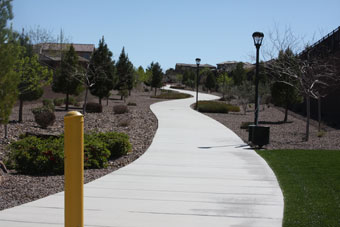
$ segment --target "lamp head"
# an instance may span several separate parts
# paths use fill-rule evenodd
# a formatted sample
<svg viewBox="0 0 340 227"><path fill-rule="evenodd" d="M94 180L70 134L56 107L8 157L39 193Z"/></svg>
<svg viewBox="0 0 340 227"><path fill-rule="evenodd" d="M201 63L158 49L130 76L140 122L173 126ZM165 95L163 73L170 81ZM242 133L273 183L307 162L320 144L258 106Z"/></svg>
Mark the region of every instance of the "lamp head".
<svg viewBox="0 0 340 227"><path fill-rule="evenodd" d="M196 64L199 65L201 60L200 58L196 58Z"/></svg>
<svg viewBox="0 0 340 227"><path fill-rule="evenodd" d="M254 41L254 45L257 47L260 47L261 46L264 35L262 32L254 32L252 36Z"/></svg>

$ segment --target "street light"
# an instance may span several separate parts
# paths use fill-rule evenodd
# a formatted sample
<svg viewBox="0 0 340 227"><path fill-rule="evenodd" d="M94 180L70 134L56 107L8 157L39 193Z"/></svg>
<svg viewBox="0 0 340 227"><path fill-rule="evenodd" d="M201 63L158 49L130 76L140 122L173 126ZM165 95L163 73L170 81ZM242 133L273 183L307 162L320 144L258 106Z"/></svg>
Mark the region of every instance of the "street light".
<svg viewBox="0 0 340 227"><path fill-rule="evenodd" d="M259 51L264 35L262 32L254 32L252 36L254 41L254 44L256 48L256 65L255 84L255 118L254 122L256 126L258 125L258 121L259 103L258 91L259 81Z"/></svg>
<svg viewBox="0 0 340 227"><path fill-rule="evenodd" d="M199 67L201 59L199 58L194 59L196 60L197 69L196 84L196 104L195 109L198 110L198 94L199 78Z"/></svg>

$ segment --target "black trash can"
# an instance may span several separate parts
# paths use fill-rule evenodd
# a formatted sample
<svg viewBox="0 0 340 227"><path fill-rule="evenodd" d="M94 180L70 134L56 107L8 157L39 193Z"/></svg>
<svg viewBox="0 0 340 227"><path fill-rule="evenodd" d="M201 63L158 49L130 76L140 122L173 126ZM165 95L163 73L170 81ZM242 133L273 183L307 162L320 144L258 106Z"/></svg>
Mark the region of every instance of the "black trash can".
<svg viewBox="0 0 340 227"><path fill-rule="evenodd" d="M257 145L261 148L264 145L270 144L269 143L270 127L266 126L263 126L249 125L249 129L248 140L249 141L256 145Z"/></svg>

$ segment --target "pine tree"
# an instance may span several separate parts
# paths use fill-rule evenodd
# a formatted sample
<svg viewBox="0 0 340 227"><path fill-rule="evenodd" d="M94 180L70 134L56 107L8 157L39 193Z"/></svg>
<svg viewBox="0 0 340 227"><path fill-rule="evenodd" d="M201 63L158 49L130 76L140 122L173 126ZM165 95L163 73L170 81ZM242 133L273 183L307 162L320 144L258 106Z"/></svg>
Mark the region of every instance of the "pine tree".
<svg viewBox="0 0 340 227"><path fill-rule="evenodd" d="M19 74L16 69L16 67L19 63L19 54L21 49L14 38L12 30L7 28L6 29L7 21L13 19L11 0L2 0L0 6L0 71L0 124L7 125L13 106L17 98L18 93L17 86L19 82ZM7 137L7 131L5 126L5 137Z"/></svg>
<svg viewBox="0 0 340 227"><path fill-rule="evenodd" d="M129 61L128 57L125 53L125 50L123 46L123 48L116 65L118 81L116 88L119 92L121 95L121 99L123 99L123 94L128 90L130 95L130 93L133 87L133 66L131 62Z"/></svg>
<svg viewBox="0 0 340 227"><path fill-rule="evenodd" d="M155 96L157 93L157 88L160 88L162 86L162 82L163 76L162 69L158 62L154 63L152 62L148 68L147 71L151 72L152 73L151 80L151 85L154 89L155 87Z"/></svg>
<svg viewBox="0 0 340 227"><path fill-rule="evenodd" d="M105 43L103 36L99 43L98 48L93 52L90 63L89 77L90 83L94 84L90 89L91 94L98 97L100 105L102 99L109 96L111 90L113 89L115 81L114 82L115 68L115 63L112 59L112 53Z"/></svg>
<svg viewBox="0 0 340 227"><path fill-rule="evenodd" d="M21 66L19 70L20 76L20 82L18 86L19 96L19 122L22 122L23 105L24 101L30 101L38 99L42 96L43 92L43 87L51 82L52 78L52 74L47 67L41 65L38 61L38 57L35 53L33 55L32 46L29 42L28 37L22 34L20 38L20 44L23 48L21 56Z"/></svg>
<svg viewBox="0 0 340 227"><path fill-rule="evenodd" d="M65 94L66 94L66 105L65 110L68 110L69 102L69 95L78 95L81 89L82 85L81 83L82 79L81 75L78 73L79 69L78 61L78 57L72 44L71 45L69 50L67 53L62 55L62 58L60 67L57 71L53 79L53 85L52 87L53 91L58 92Z"/></svg>
<svg viewBox="0 0 340 227"><path fill-rule="evenodd" d="M209 71L206 79L205 85L208 90L210 90L210 93L216 86L216 80L215 76L213 72Z"/></svg>

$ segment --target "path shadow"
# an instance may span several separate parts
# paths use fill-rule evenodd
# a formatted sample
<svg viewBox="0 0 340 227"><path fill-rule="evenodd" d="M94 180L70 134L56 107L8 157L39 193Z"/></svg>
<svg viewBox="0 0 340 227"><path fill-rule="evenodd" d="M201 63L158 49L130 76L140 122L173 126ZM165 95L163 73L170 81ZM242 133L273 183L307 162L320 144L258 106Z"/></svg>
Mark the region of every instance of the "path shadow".
<svg viewBox="0 0 340 227"><path fill-rule="evenodd" d="M288 122L280 121L259 121L259 124L265 124L274 125L289 124L293 123L293 121L286 121Z"/></svg>

